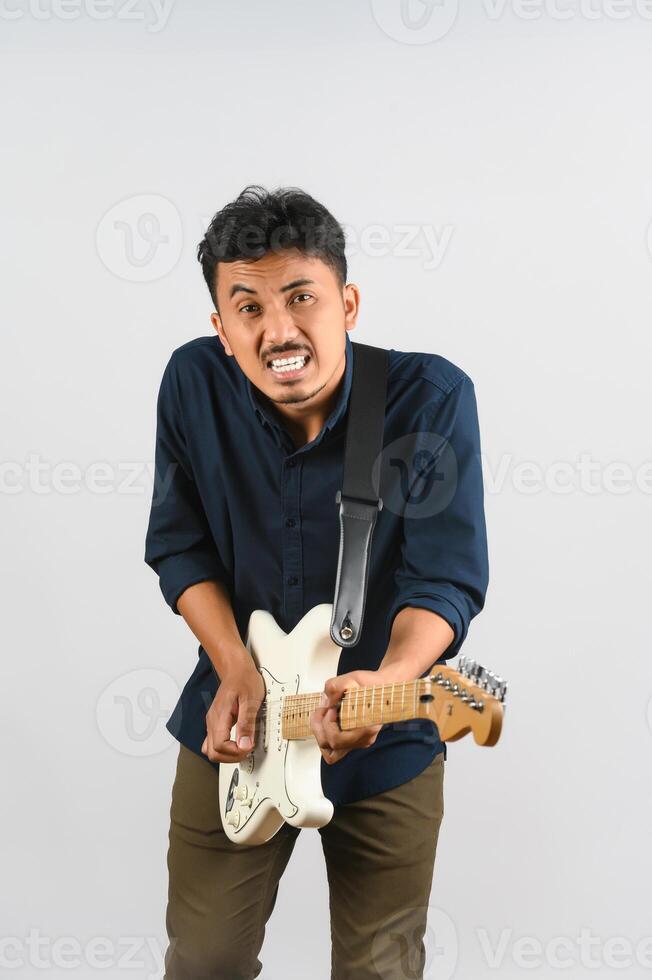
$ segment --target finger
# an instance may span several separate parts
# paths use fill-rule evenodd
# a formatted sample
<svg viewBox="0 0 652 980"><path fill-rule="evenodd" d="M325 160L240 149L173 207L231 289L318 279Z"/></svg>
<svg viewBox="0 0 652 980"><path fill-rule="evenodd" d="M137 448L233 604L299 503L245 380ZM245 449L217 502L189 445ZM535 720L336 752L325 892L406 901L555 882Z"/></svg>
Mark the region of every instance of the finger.
<svg viewBox="0 0 652 980"><path fill-rule="evenodd" d="M321 708L313 712L310 717L310 723L321 751L322 756L328 764L338 761L341 757L347 753L348 749L343 750L332 744L332 741L325 729L324 722L324 716L331 709Z"/></svg>
<svg viewBox="0 0 652 980"><path fill-rule="evenodd" d="M326 740L326 745L322 753L327 763L331 764L340 760L343 756L347 754L351 747L356 747L356 743L352 740L343 735L338 722L338 708L327 708L322 723L322 727Z"/></svg>
<svg viewBox="0 0 652 980"><path fill-rule="evenodd" d="M337 709L328 708L326 712L323 727L329 744L339 749L344 747L348 750L355 747L367 747L373 743L382 728L382 724L360 727L342 732L339 726Z"/></svg>
<svg viewBox="0 0 652 980"><path fill-rule="evenodd" d="M333 707L329 707L325 709L323 721L323 730L327 740L331 747L336 748L340 748L345 747L345 742L341 737L343 734L340 728L338 720L338 709Z"/></svg>
<svg viewBox="0 0 652 980"><path fill-rule="evenodd" d="M206 716L207 728L207 733L212 741L214 750L222 743L230 743L232 747L236 749L236 743L231 738L231 733L237 719L238 707L236 700L221 700L217 697Z"/></svg>
<svg viewBox="0 0 652 980"><path fill-rule="evenodd" d="M348 749L343 749L337 748L330 744L328 737L324 729L324 717L327 712L333 709L323 708L318 708L309 715L309 723L320 748L320 752L326 763L330 765L340 760L343 756L347 754Z"/></svg>
<svg viewBox="0 0 652 980"><path fill-rule="evenodd" d="M234 742L223 743L215 743L209 736L207 746L208 750L206 754L210 761L236 764L244 759L247 753L242 750L238 749ZM229 747L234 745L234 748Z"/></svg>
<svg viewBox="0 0 652 980"><path fill-rule="evenodd" d="M347 689L355 688L357 685L351 681L350 676L347 675L346 680L342 677L331 678L325 682L321 701L322 705L334 706L338 705Z"/></svg>
<svg viewBox="0 0 652 980"><path fill-rule="evenodd" d="M309 723L316 740L320 747L327 748L331 747L328 742L324 731L323 722L324 715L327 709L323 708L319 708L310 713L309 718Z"/></svg>
<svg viewBox="0 0 652 980"><path fill-rule="evenodd" d="M236 728L236 741L239 748L248 752L254 747L256 739L256 724L257 716L260 705L253 699L243 699L239 704L238 714Z"/></svg>
<svg viewBox="0 0 652 980"><path fill-rule="evenodd" d="M209 751L208 756L211 761L236 763L244 759L250 750L241 749L231 737L233 725L230 712L226 717L218 718L214 720L209 717L207 724L208 747Z"/></svg>

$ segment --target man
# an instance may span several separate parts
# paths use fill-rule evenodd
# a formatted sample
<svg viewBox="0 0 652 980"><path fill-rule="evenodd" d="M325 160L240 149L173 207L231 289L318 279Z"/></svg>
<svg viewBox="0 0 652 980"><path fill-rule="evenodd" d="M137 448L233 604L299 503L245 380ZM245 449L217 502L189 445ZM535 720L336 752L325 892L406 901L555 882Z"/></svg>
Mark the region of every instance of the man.
<svg viewBox="0 0 652 980"><path fill-rule="evenodd" d="M343 230L327 209L301 190L249 187L214 217L197 253L216 310L210 317L217 336L202 337L178 347L165 369L158 399L155 484L144 560L157 572L164 597L200 641L198 662L166 727L181 742L172 796L168 859L166 980L252 980L263 967L258 957L284 869L300 830L287 824L264 845L233 844L221 828L218 801L218 763L242 761L252 749L256 715L264 696L264 682L244 644L249 617L256 608L266 609L287 633L318 603L333 601L339 548L339 517L334 495L341 486L353 353L349 334L358 319L360 292L347 277ZM336 704L347 687L416 679L459 652L471 620L484 606L488 572L478 421L472 381L460 368L439 355L390 349L384 436L394 487L380 485L384 504L374 529L363 630L358 645L341 650L337 674L324 684L325 704L311 715L311 727L322 751L322 788L335 807L333 819L319 830L329 876L333 980L423 977L425 924L443 805L444 745L427 719L340 731Z"/></svg>

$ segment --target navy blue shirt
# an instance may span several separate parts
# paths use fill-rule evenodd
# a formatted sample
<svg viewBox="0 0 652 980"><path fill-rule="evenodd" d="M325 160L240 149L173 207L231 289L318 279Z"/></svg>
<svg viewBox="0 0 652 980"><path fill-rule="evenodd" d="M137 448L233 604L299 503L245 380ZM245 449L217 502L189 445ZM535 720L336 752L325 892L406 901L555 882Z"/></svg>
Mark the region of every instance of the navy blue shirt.
<svg viewBox="0 0 652 980"><path fill-rule="evenodd" d="M334 409L316 438L298 449L276 408L248 379L233 356L227 356L217 335L189 341L174 351L164 371L158 398L154 488L144 558L158 575L163 596L175 613L177 599L189 585L214 578L227 585L240 635L244 643L250 614L260 608L269 611L285 632L290 632L313 606L334 600L340 533L336 492L342 485L345 438L354 346L346 333L346 365ZM375 670L386 653L394 617L404 605L433 610L451 625L455 637L438 662L455 657L465 639L471 619L482 609L489 578L478 419L473 382L464 371L440 355L390 350L380 489L384 504L374 528L363 629L356 647L341 649L337 675L357 669ZM323 793L336 805L368 797L405 782L423 770L444 747L433 723L423 719L383 725L373 746L353 750L331 766L321 759ZM197 663L166 726L173 736L204 759L205 717L218 688L218 677L206 652L200 644Z"/></svg>

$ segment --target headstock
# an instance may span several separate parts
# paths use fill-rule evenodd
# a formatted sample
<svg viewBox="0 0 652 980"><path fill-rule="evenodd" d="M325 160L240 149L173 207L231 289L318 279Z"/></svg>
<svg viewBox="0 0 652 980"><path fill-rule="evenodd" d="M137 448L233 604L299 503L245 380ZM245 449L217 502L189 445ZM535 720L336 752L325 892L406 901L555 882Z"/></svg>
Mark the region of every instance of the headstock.
<svg viewBox="0 0 652 980"><path fill-rule="evenodd" d="M472 730L475 741L480 745L491 746L495 745L501 733L507 689L507 683L500 677L476 662L461 656L457 669L438 664L432 674L425 680L424 694L419 699L421 703L420 717L429 717L437 726L442 741L456 741Z"/></svg>

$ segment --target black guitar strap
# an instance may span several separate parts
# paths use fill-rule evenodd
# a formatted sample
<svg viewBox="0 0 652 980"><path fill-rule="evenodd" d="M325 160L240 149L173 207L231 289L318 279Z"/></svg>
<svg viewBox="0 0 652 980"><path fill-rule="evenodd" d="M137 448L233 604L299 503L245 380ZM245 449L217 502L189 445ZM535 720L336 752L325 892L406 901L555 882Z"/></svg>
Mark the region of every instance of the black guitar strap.
<svg viewBox="0 0 652 980"><path fill-rule="evenodd" d="M339 506L340 532L340 547L330 632L332 640L341 647L353 647L358 643L362 630L372 538L377 516L383 505L379 492L380 467L379 462L383 441L389 356L385 349L352 341L353 357L353 371L347 422L342 490L337 491L336 502Z"/></svg>

